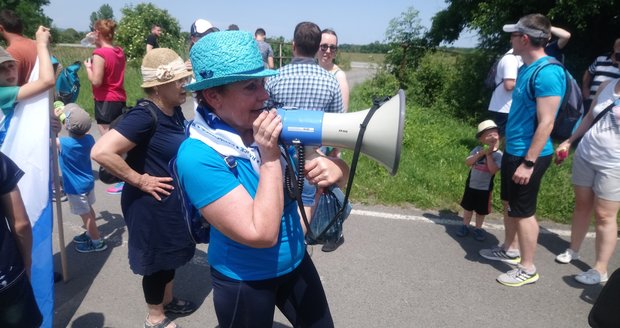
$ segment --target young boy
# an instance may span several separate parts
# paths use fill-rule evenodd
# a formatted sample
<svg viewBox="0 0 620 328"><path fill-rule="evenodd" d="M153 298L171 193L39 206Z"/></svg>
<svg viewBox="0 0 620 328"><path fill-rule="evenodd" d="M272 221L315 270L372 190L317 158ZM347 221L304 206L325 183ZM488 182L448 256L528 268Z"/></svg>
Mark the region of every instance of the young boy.
<svg viewBox="0 0 620 328"><path fill-rule="evenodd" d="M24 174L8 157L0 152L0 327L39 327L42 321L42 316L37 305L30 282L31 255L32 245L32 229L17 184Z"/></svg>
<svg viewBox="0 0 620 328"><path fill-rule="evenodd" d="M37 95L54 86L54 74L49 52L48 46L51 35L48 28L40 26L36 34L36 43L39 68L39 78L22 86L18 86L18 67L16 61L4 49L0 47L0 107L2 111L2 115L0 115L0 147L4 142L11 121L16 103L20 101L31 97Z"/></svg>
<svg viewBox="0 0 620 328"><path fill-rule="evenodd" d="M91 127L91 118L78 104L70 103L61 108L57 108L56 112L69 133L69 137L61 137L57 140L60 153L59 159L64 189L68 197L70 208L73 214L80 215L87 231L73 238L76 250L83 253L104 251L107 247L99 233L96 223L96 217L92 205L95 201L94 188L94 179L90 157L90 152L95 142L94 138L88 132Z"/></svg>
<svg viewBox="0 0 620 328"><path fill-rule="evenodd" d="M500 169L501 165L502 152L498 149L499 141L499 133L498 126L491 120L487 120L479 123L476 137L481 144L475 147L465 161L466 165L471 167L467 181L461 205L464 209L463 220L463 226L457 231L457 236L463 237L469 234L470 230L470 225L474 210L476 213L476 218L475 227L473 231L474 238L478 241L484 241L486 238L486 234L482 227L485 216L490 213L491 207L494 174Z"/></svg>

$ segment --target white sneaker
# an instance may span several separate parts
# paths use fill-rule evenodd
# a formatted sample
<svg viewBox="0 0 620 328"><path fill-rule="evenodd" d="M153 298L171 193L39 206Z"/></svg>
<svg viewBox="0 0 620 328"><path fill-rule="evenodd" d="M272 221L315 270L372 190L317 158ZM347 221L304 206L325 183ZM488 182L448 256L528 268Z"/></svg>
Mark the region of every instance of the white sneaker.
<svg viewBox="0 0 620 328"><path fill-rule="evenodd" d="M562 253L556 256L555 260L560 263L565 264L569 264L572 260L576 260L580 258L579 257L578 253L573 251L572 249L568 248L567 250Z"/></svg>
<svg viewBox="0 0 620 328"><path fill-rule="evenodd" d="M575 280L583 284L589 285L593 285L600 284L600 283L608 281L608 276L606 273L604 274L599 273L596 269L591 269L589 270L581 273L575 276Z"/></svg>

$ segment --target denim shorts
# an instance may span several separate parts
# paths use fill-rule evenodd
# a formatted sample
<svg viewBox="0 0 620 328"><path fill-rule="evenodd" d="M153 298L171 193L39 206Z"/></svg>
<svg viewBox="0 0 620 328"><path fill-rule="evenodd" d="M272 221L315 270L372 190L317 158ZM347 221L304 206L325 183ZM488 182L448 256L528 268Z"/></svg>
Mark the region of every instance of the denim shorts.
<svg viewBox="0 0 620 328"><path fill-rule="evenodd" d="M91 192L80 194L67 194L69 202L70 208L72 214L78 215L89 214L91 207L91 205L95 203L95 196L93 190L89 191Z"/></svg>

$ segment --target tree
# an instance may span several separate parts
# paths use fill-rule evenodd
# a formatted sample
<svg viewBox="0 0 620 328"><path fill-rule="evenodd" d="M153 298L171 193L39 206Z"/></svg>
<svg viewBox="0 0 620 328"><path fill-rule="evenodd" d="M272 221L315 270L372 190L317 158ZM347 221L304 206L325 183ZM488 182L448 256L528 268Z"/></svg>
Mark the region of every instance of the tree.
<svg viewBox="0 0 620 328"><path fill-rule="evenodd" d="M392 69L392 71L403 86L408 80L409 75L414 69L426 50L426 41L424 37L426 30L421 24L418 11L414 7L410 7L397 18L392 19L389 23L386 33L386 39L389 44L390 49L386 57L386 61Z"/></svg>
<svg viewBox="0 0 620 328"><path fill-rule="evenodd" d="M591 0L587 1L575 0L556 1L552 0L490 0L482 1L460 0L446 0L448 7L434 15L431 29L427 34L427 38L430 44L435 46L443 42L451 43L458 39L460 32L467 28L478 31L481 41L480 48L490 50L497 53L504 51L509 47L509 35L501 30L503 25L514 23L522 16L532 13L541 13L547 16L554 26L559 26L571 32L572 36L565 53L570 67L571 59L577 63L586 59L590 61L599 54L610 51L613 41L618 35L617 31L620 30L620 17L618 13L620 5L620 0Z"/></svg>
<svg viewBox="0 0 620 328"><path fill-rule="evenodd" d="M56 42L61 43L78 43L83 37L83 33L81 33L72 28L62 30L58 29L55 33L56 37Z"/></svg>
<svg viewBox="0 0 620 328"><path fill-rule="evenodd" d="M171 48L181 54L186 53L185 47L186 41L181 34L178 20L171 16L167 10L163 10L156 7L150 3L142 3L134 7L130 5L125 7L121 10L123 15L115 35L115 41L123 48L128 59L135 59L142 58L146 51L146 39L150 32L151 27L154 23L162 28L162 33L158 41L161 47Z"/></svg>
<svg viewBox="0 0 620 328"><path fill-rule="evenodd" d="M94 30L95 21L105 19L110 19L114 20L114 16L112 7L107 4L103 4L97 12L92 12L90 16L90 23L89 27L91 31Z"/></svg>
<svg viewBox="0 0 620 328"><path fill-rule="evenodd" d="M49 0L32 0L26 1L4 0L0 0L0 9L8 9L14 11L19 16L23 23L24 27L24 35L33 38L40 24L47 27L51 27L52 20L43 13L42 7L50 4Z"/></svg>

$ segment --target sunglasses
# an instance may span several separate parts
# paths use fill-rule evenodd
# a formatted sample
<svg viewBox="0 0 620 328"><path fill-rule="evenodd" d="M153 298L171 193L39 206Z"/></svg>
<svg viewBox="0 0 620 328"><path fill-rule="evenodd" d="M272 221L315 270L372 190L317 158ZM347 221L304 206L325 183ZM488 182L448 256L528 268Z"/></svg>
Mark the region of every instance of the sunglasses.
<svg viewBox="0 0 620 328"><path fill-rule="evenodd" d="M320 50L325 51L328 49L332 52L336 52L338 48L338 46L336 45L321 44L320 46Z"/></svg>

